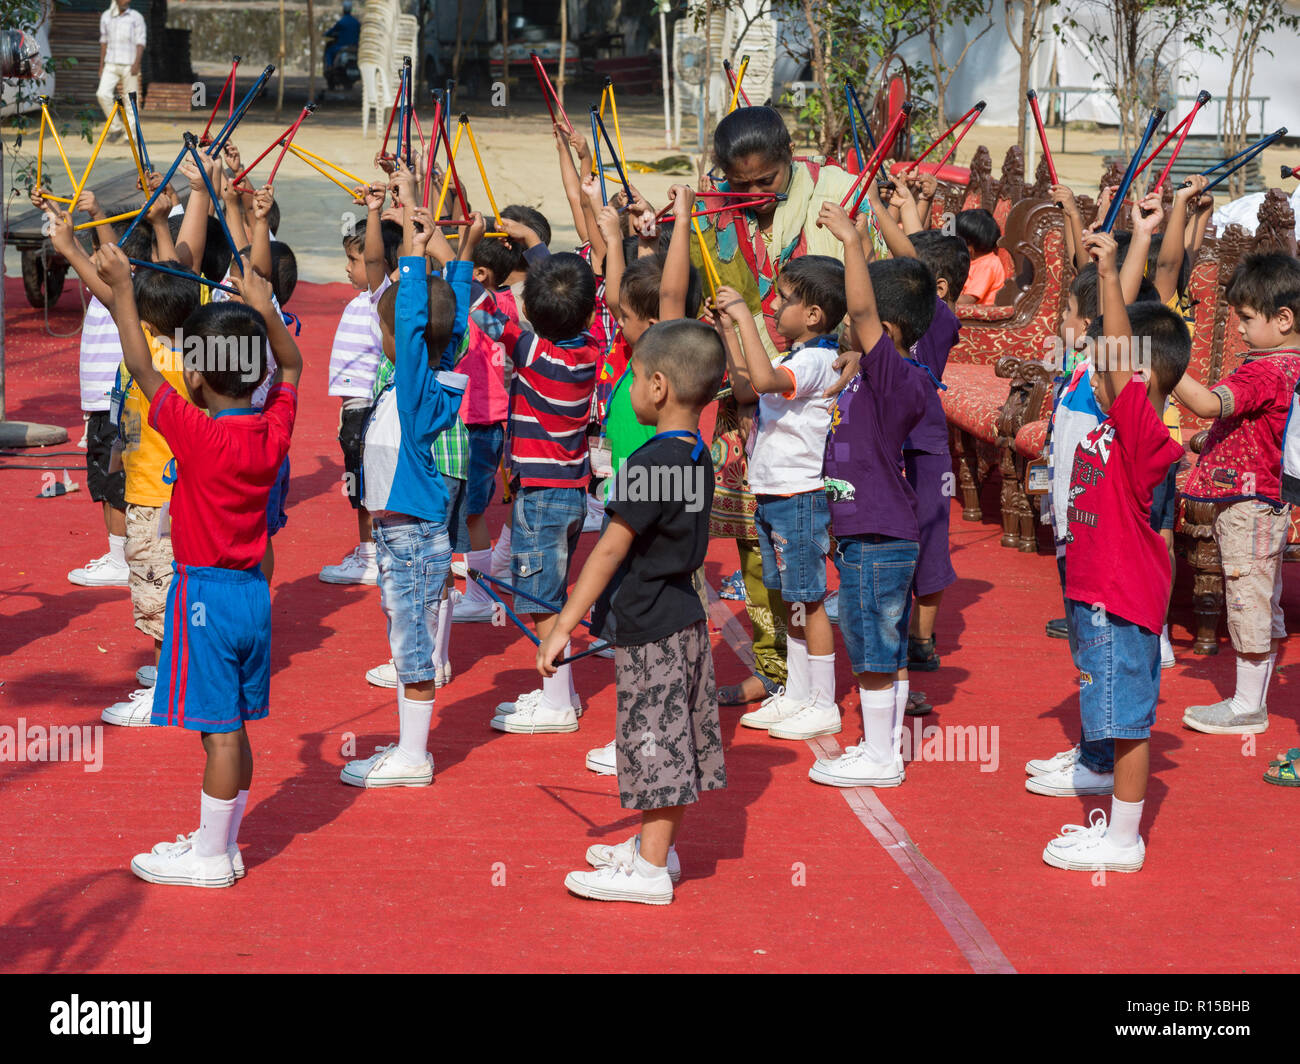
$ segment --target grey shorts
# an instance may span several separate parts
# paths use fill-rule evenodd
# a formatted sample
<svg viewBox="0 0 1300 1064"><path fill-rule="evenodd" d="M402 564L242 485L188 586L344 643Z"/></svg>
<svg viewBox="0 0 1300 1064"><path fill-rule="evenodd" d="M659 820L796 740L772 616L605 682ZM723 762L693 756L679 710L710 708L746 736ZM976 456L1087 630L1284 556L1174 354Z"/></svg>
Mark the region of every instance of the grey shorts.
<svg viewBox="0 0 1300 1064"><path fill-rule="evenodd" d="M697 801L702 791L725 788L726 780L713 666L707 623L703 620L657 641L641 645L615 647L617 703L616 758L621 807L647 810L686 805Z"/></svg>

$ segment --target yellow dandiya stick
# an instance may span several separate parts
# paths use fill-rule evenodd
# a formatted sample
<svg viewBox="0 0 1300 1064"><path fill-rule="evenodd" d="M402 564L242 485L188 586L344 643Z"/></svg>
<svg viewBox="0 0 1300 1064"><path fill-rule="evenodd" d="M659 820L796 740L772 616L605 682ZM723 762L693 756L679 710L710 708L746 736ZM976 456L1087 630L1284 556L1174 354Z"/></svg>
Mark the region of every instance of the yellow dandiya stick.
<svg viewBox="0 0 1300 1064"><path fill-rule="evenodd" d="M42 186L43 147L45 126L44 111L42 111L42 116L39 126L37 167L35 183L35 187L39 190Z"/></svg>
<svg viewBox="0 0 1300 1064"><path fill-rule="evenodd" d="M68 197L63 197L52 195L54 194L43 193L41 198L50 201L63 203L71 205L73 201Z"/></svg>
<svg viewBox="0 0 1300 1064"><path fill-rule="evenodd" d="M310 167L337 185L352 196L356 202L364 202L364 197L358 195L356 188L347 186L337 178L298 152L291 143L288 150Z"/></svg>
<svg viewBox="0 0 1300 1064"><path fill-rule="evenodd" d="M42 122L48 122L51 136L63 162L72 186L76 188L77 180L74 174L51 115L50 115L44 102L42 102Z"/></svg>
<svg viewBox="0 0 1300 1064"><path fill-rule="evenodd" d="M615 138L619 155L619 160L626 173L626 156L621 138L616 102L612 81L607 79L607 89L615 132Z"/></svg>
<svg viewBox="0 0 1300 1064"><path fill-rule="evenodd" d="M115 112L120 114L126 130L126 138L131 150L137 169L141 189L147 193L149 188L135 138L132 132L130 124L127 119L124 107L119 97L115 104Z"/></svg>
<svg viewBox="0 0 1300 1064"><path fill-rule="evenodd" d="M124 213L114 216L78 224L73 226L73 230L79 230L117 222L132 218L139 214L141 209L136 210Z"/></svg>
<svg viewBox="0 0 1300 1064"><path fill-rule="evenodd" d="M495 221L498 229L502 228L501 216L492 192L475 138L467 116L461 115L462 128L469 132L469 140L490 203L492 207Z"/></svg>
<svg viewBox="0 0 1300 1064"><path fill-rule="evenodd" d="M86 168L79 183L75 184L73 199L74 205L85 186L112 124L112 120L116 113L114 109L106 121L91 155Z"/></svg>
<svg viewBox="0 0 1300 1064"><path fill-rule="evenodd" d="M456 136L450 150L448 167L445 172L433 218L441 218L443 209L450 184L452 171L452 161L458 151L460 141L466 126L462 123L458 128Z"/></svg>
<svg viewBox="0 0 1300 1064"><path fill-rule="evenodd" d="M706 276L714 302L716 303L719 282L716 278L713 264L705 243L703 233L697 218L692 217L692 225L699 240L702 259L705 269Z"/></svg>
<svg viewBox="0 0 1300 1064"><path fill-rule="evenodd" d="M732 112L736 109L743 79L750 58L746 55L742 60L741 64L737 72L735 85L733 91L733 95L728 109L728 113Z"/></svg>
<svg viewBox="0 0 1300 1064"><path fill-rule="evenodd" d="M331 161L311 152L295 143L291 143L287 146L290 151L300 156L312 159L327 166L363 186L368 187L368 181L344 169Z"/></svg>

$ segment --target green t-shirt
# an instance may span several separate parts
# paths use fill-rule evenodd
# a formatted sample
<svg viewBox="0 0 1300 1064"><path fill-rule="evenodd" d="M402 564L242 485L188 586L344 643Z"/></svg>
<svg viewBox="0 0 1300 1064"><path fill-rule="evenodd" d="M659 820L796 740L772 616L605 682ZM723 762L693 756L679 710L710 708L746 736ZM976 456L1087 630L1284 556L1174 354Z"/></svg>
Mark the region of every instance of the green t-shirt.
<svg viewBox="0 0 1300 1064"><path fill-rule="evenodd" d="M607 500L619 470L629 456L654 436L656 431L654 427L641 424L635 415L630 398L632 373L629 367L617 381L608 401L605 425L605 435L610 444L612 476L607 480L604 495Z"/></svg>

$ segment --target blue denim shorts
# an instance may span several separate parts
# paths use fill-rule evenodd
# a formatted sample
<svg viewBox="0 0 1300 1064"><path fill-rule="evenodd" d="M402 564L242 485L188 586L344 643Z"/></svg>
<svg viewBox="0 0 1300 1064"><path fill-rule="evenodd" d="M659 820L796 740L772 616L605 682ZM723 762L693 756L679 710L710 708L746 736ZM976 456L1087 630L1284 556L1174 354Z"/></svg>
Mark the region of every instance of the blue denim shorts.
<svg viewBox="0 0 1300 1064"><path fill-rule="evenodd" d="M452 551L445 524L412 518L376 519L373 528L382 608L387 620L389 642L399 681L405 684L423 683L436 678L433 660L438 633L438 612L444 586L448 578Z"/></svg>
<svg viewBox="0 0 1300 1064"><path fill-rule="evenodd" d="M826 595L826 558L830 551L829 510L825 491L820 489L788 496L757 495L756 524L763 571L763 583L766 588L780 591L784 602L820 602Z"/></svg>
<svg viewBox="0 0 1300 1064"><path fill-rule="evenodd" d="M483 514L493 499L504 443L504 423L495 423L483 425L466 425L469 441L469 453L467 469L467 512L470 516Z"/></svg>
<svg viewBox="0 0 1300 1064"><path fill-rule="evenodd" d="M456 553L463 553L469 550L469 538L467 524L467 481L441 473L448 496L448 502L446 518L446 526L452 550Z"/></svg>
<svg viewBox="0 0 1300 1064"><path fill-rule="evenodd" d="M1150 527L1155 531L1172 530L1175 524L1177 493L1177 474L1181 459L1173 463L1164 480L1154 488L1150 517Z"/></svg>
<svg viewBox="0 0 1300 1064"><path fill-rule="evenodd" d="M554 611L521 596L514 603L517 613L556 613L566 598L569 569L587 513L587 494L584 488L524 487L516 494L513 506L512 559L512 584L520 590L555 605Z"/></svg>
<svg viewBox="0 0 1300 1064"><path fill-rule="evenodd" d="M854 673L872 672L888 674L906 666L912 585L919 552L918 542L874 535L844 536L836 541L835 563L840 575L839 600L839 625Z"/></svg>
<svg viewBox="0 0 1300 1064"><path fill-rule="evenodd" d="M285 508L290 479L290 461L287 456L283 461L274 484L268 497L267 518L268 536L273 536L288 523Z"/></svg>
<svg viewBox="0 0 1300 1064"><path fill-rule="evenodd" d="M1077 600L1067 599L1067 610L1074 637L1074 662L1080 673L1080 710L1084 740L1147 739L1155 722L1161 676L1159 635Z"/></svg>

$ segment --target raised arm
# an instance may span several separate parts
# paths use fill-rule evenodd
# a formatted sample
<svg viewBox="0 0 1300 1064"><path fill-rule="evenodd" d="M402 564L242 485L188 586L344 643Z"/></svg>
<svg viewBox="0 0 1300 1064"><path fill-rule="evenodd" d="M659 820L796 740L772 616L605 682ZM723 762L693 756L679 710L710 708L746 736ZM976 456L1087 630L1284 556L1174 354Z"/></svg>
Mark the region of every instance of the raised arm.
<svg viewBox="0 0 1300 1064"><path fill-rule="evenodd" d="M662 271L659 302L659 320L664 321L686 317L691 263L689 255L691 233L690 226L690 215L693 209L695 197L692 189L685 185L675 185L668 191L673 198L675 223L671 233Z"/></svg>
<svg viewBox="0 0 1300 1064"><path fill-rule="evenodd" d="M875 214L881 234L892 256L902 258L916 258L916 253L907 233L920 231L921 227L916 214L915 203L906 185L900 181L896 183L890 200L899 206L902 225L884 207L880 200L877 185L873 180L868 190L868 197ZM908 230L909 216L915 227Z"/></svg>
<svg viewBox="0 0 1300 1064"><path fill-rule="evenodd" d="M736 329L744 317L753 322L753 316L742 298L732 289L724 287L718 291L717 306L717 324L727 357L729 379L733 395L739 404L746 405L758 402L759 395L751 380L742 340L736 335Z"/></svg>
<svg viewBox="0 0 1300 1064"><path fill-rule="evenodd" d="M270 235L269 214L273 201L273 186L267 185L257 191L254 197L253 214L253 230L251 244L250 257L253 268L265 277L270 278L273 270Z"/></svg>
<svg viewBox="0 0 1300 1064"><path fill-rule="evenodd" d="M386 196L386 186L372 183L365 190L365 203L367 210L366 228L363 247L363 258L369 290L373 293L381 286L388 273L384 253L384 245L382 233L382 211Z"/></svg>
<svg viewBox="0 0 1300 1064"><path fill-rule="evenodd" d="M1117 260L1118 248L1113 236L1107 233L1092 233L1085 237L1085 244L1091 256L1097 263L1101 290L1104 342L1094 360L1094 372L1100 373L1113 401L1132 377L1134 341L1126 308L1126 303ZM1131 245L1129 253L1130 258L1135 252Z"/></svg>
<svg viewBox="0 0 1300 1064"><path fill-rule="evenodd" d="M842 207L832 201L824 201L819 214L818 225L824 226L844 244L845 285L849 317L856 342L853 347L864 352L872 351L883 334L883 327L878 314L861 235Z"/></svg>
<svg viewBox="0 0 1300 1064"><path fill-rule="evenodd" d="M597 228L606 247L604 267L605 293L604 300L611 313L617 317L621 311L621 283L625 268L621 230L621 224L617 210L612 206L602 206L597 216Z"/></svg>
<svg viewBox="0 0 1300 1064"><path fill-rule="evenodd" d="M1065 222L1065 239L1067 259L1073 261L1078 269L1090 263L1090 258L1082 243L1083 230L1082 219L1073 191L1067 186L1058 184L1050 187L1049 195L1062 209Z"/></svg>
<svg viewBox="0 0 1300 1064"><path fill-rule="evenodd" d="M97 251L94 260L99 277L111 294L106 303L117 326L125 364L129 372L149 401L166 380L155 365L141 325L133 293L131 267L125 254L117 245L105 245Z"/></svg>
<svg viewBox="0 0 1300 1064"><path fill-rule="evenodd" d="M300 378L302 369L302 358L300 350L276 309L272 300L273 290L270 280L255 269L246 271L241 278L238 274L232 276L231 281L246 304L261 314L265 322L272 354L276 363L276 371L272 378L272 385L286 383L296 387Z"/></svg>
<svg viewBox="0 0 1300 1064"><path fill-rule="evenodd" d="M71 215L59 209L52 203L45 208L50 218L49 238L54 249L64 257L94 297L107 306L112 298L111 288L101 278L94 263L76 238Z"/></svg>
<svg viewBox="0 0 1300 1064"><path fill-rule="evenodd" d="M1131 237L1127 254L1120 272L1121 289L1126 303L1136 301L1147 266L1152 239L1163 218L1159 194L1152 191L1135 206L1131 216Z"/></svg>
<svg viewBox="0 0 1300 1064"><path fill-rule="evenodd" d="M198 273L205 252L211 201L206 184L191 158L183 162L178 171L189 181L190 193L176 241L176 258L186 268ZM200 156L210 177L215 178L218 172L218 162ZM163 175L157 175L160 182Z"/></svg>
<svg viewBox="0 0 1300 1064"><path fill-rule="evenodd" d="M553 133L556 143L562 180L580 244L589 240L581 186L581 180L570 150L573 138L582 140L581 136L575 132L572 139L558 122L553 124Z"/></svg>
<svg viewBox="0 0 1300 1064"><path fill-rule="evenodd" d="M794 383L790 373L773 365L762 341L754 315L736 290L723 285L718 291L719 317L725 331L730 331L729 325L734 324L739 330L739 344L743 367L754 396L746 396L743 389L737 387L739 381L733 378L733 389L739 402L752 402L759 394L783 394L791 391Z"/></svg>
<svg viewBox="0 0 1300 1064"><path fill-rule="evenodd" d="M1188 187L1178 189L1175 193L1172 206L1166 222L1153 280L1162 301L1167 302L1178 293L1178 282L1186 253L1185 235L1188 217L1188 205L1199 197L1208 180L1202 175L1196 174Z"/></svg>

